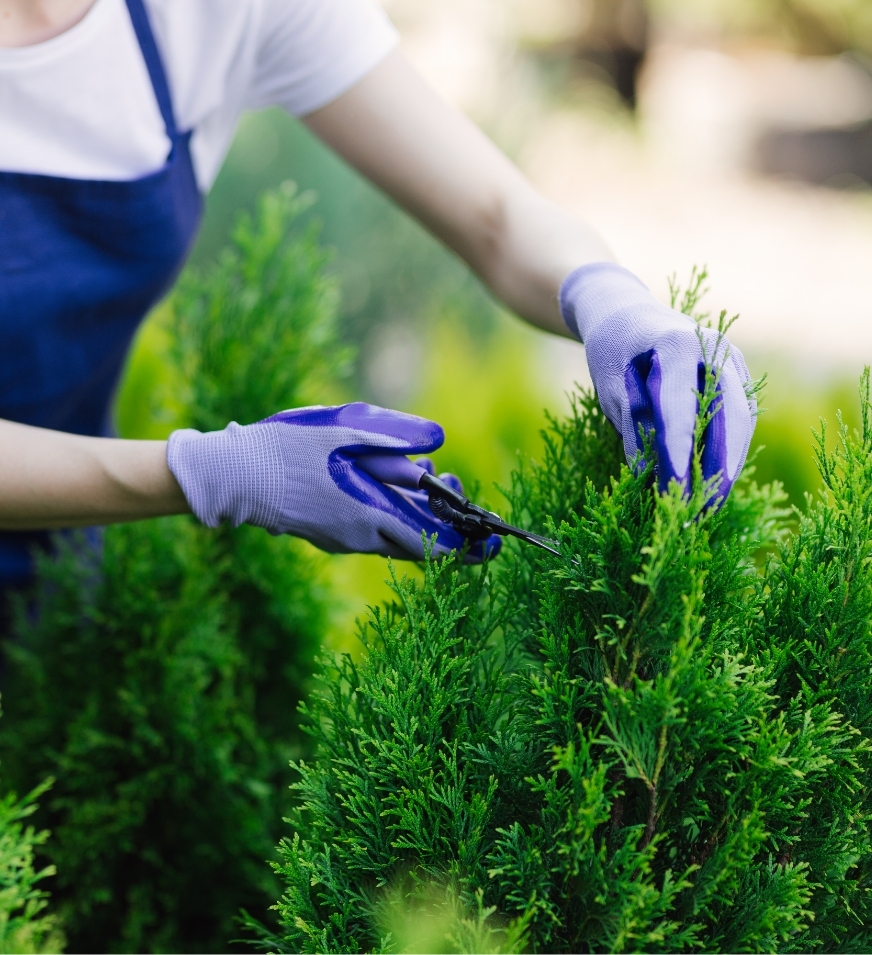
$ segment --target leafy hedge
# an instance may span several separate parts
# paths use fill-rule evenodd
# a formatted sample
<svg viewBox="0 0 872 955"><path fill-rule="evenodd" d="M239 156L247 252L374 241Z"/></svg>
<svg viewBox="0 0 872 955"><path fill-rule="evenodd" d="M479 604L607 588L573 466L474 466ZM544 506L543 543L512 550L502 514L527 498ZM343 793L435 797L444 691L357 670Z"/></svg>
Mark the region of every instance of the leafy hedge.
<svg viewBox="0 0 872 955"><path fill-rule="evenodd" d="M264 915L277 887L268 866L288 801L289 759L304 751L296 713L324 625L326 599L311 552L299 543L248 527L211 531L186 517L111 527L96 554L80 541L61 545L59 556L41 562L37 595L31 607L20 607L17 635L8 646L0 750L5 777L19 793L52 774L57 780L35 818L53 834L40 851L58 869L51 893L73 951L223 951L240 932L235 920L241 906ZM222 427L231 419L246 423L323 395L326 381L335 382L344 358L333 337L337 292L323 270L326 258L312 230L293 236L292 222L306 202L288 188L264 198L257 221L241 220L232 246L208 273L186 273L172 299L168 333L175 391L164 400L184 424L204 429Z"/></svg>
<svg viewBox="0 0 872 955"><path fill-rule="evenodd" d="M864 377L862 433L841 432L832 451L820 437L818 456L826 491L800 515L786 513L778 486L759 488L745 477L721 511L710 510L698 467L691 497L655 494L650 470L636 477L622 462L619 442L591 395L579 397L569 420L550 423L543 463L516 474L510 496L513 521L560 536L561 560L519 545L482 570L428 561L423 584L394 577L395 603L373 611L361 634L366 654L327 666L306 713L317 747L314 761L300 763L292 835L281 844L281 932L262 937L271 950L314 952L461 951L868 951L872 945L870 751L872 700L872 421L868 374Z"/></svg>

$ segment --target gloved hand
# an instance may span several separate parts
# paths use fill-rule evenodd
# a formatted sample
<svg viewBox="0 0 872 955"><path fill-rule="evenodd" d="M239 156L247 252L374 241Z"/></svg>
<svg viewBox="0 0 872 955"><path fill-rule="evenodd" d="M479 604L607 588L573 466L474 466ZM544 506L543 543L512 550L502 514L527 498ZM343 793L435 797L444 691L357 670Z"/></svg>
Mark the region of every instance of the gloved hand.
<svg viewBox="0 0 872 955"><path fill-rule="evenodd" d="M455 529L434 517L422 492L406 491L381 482L357 465L359 457L431 452L443 444L444 434L438 423L359 402L335 407L313 407L285 411L246 427L231 422L222 432L201 433L190 428L173 432L167 444L167 461L195 515L207 526L216 527L225 520L236 526L244 522L266 528L272 534L289 533L306 539L325 551L372 553L404 559L423 558L422 534L437 535L434 554L462 548L467 541ZM499 548L499 537L472 545L466 561L480 561L485 552L495 554ZM406 472L412 463L404 461Z"/></svg>
<svg viewBox="0 0 872 955"><path fill-rule="evenodd" d="M622 436L627 460L631 463L643 446L638 430L653 431L659 488L665 490L672 479L688 487L695 423L704 380L704 347L709 367L721 370L712 418L706 432L702 460L703 475L707 479L720 472L722 478L714 499L725 499L745 462L756 419L756 401L744 391L750 377L741 352L713 330L699 327L694 320L660 303L636 276L616 264L604 262L584 266L571 273L560 290L560 307L567 326L585 344L590 373L604 413Z"/></svg>

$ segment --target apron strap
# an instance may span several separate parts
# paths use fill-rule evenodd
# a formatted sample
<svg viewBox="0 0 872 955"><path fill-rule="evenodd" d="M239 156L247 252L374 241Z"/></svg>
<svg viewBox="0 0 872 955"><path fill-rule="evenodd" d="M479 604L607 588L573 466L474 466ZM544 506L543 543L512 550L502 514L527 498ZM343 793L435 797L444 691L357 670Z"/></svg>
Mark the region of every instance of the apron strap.
<svg viewBox="0 0 872 955"><path fill-rule="evenodd" d="M128 10L148 71L159 108L165 124L167 134L173 143L177 137L177 130L169 87L162 59L155 40L143 0L126 0Z"/></svg>

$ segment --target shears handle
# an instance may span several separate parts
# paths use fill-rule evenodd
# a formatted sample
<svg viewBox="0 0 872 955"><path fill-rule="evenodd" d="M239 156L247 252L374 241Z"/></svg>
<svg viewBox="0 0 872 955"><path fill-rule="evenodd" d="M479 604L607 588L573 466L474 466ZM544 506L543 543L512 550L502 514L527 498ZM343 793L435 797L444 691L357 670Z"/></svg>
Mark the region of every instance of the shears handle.
<svg viewBox="0 0 872 955"><path fill-rule="evenodd" d="M471 540L483 540L492 535L513 536L556 555L561 556L555 541L526 531L508 524L497 515L473 504L461 493L402 455L373 454L358 457L355 462L360 469L383 483L414 489L425 490L428 494L430 509L437 518L452 526Z"/></svg>
<svg viewBox="0 0 872 955"><path fill-rule="evenodd" d="M383 483L427 492L431 509L437 518L453 526L467 537L478 540L484 539L495 532L485 525L488 520L499 520L498 516L484 510L471 503L465 496L403 455L374 454L356 457L356 464L360 469Z"/></svg>

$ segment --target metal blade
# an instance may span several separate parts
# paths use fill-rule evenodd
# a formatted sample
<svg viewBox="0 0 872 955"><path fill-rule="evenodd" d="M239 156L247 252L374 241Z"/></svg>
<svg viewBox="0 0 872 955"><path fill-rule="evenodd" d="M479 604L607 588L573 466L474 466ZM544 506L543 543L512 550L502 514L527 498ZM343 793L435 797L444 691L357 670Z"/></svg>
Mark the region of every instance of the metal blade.
<svg viewBox="0 0 872 955"><path fill-rule="evenodd" d="M428 493L446 499L459 514L473 515L491 533L501 536L511 536L529 543L558 557L563 556L558 548L558 542L514 526L502 520L499 516L472 503L461 494L431 475L426 474L421 477L420 487L427 489Z"/></svg>

